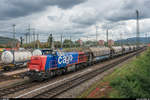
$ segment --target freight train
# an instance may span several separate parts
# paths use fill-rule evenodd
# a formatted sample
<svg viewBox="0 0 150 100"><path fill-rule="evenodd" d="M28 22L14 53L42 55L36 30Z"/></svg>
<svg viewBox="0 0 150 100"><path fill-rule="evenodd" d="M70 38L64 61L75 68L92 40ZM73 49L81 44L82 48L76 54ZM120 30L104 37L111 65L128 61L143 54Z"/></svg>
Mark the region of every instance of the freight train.
<svg viewBox="0 0 150 100"><path fill-rule="evenodd" d="M50 78L57 75L61 75L66 73L67 72L75 71L80 69L82 66L82 68L88 66L106 59L113 58L117 56L126 54L132 52L133 52L144 47L144 45L140 45L140 46L138 49L136 46L132 45L133 46L123 46L103 47L92 47L86 48L82 51L72 52L66 52L62 50L54 50L56 51L49 50L45 50L45 52L49 52L49 53L39 56L33 56L32 55L31 60L28 64L28 70L26 74L31 80L42 81Z"/></svg>
<svg viewBox="0 0 150 100"><path fill-rule="evenodd" d="M26 65L29 60L30 62L31 56L35 56L42 55L42 52L39 50L38 49L34 50L26 50L22 49L24 50L11 50L2 52L1 59L2 66L0 68L5 70L9 70L13 68L23 67L20 65Z"/></svg>

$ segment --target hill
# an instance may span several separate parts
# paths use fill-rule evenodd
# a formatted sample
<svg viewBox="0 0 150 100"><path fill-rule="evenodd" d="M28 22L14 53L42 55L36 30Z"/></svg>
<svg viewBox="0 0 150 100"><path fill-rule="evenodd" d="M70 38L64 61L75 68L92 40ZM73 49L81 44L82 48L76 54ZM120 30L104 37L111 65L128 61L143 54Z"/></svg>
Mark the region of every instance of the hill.
<svg viewBox="0 0 150 100"><path fill-rule="evenodd" d="M14 39L6 37L1 37L0 35L0 44L7 45L5 44L13 43ZM17 41L19 40L14 40Z"/></svg>
<svg viewBox="0 0 150 100"><path fill-rule="evenodd" d="M123 45L124 44L128 43L135 44L136 42L136 37L132 37L134 38L131 38L120 40L114 41L117 43L121 43L122 40ZM141 37L139 39L141 44L142 43L150 43L150 37L146 38L147 37Z"/></svg>

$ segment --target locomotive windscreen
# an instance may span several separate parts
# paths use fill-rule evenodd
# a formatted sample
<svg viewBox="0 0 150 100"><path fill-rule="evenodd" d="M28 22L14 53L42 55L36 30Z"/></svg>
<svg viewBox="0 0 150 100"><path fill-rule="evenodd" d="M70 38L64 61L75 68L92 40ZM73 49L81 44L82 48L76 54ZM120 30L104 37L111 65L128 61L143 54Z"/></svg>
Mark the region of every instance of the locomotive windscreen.
<svg viewBox="0 0 150 100"><path fill-rule="evenodd" d="M42 55L48 55L53 53L53 50L49 50L45 49L47 50L43 49L45 50L40 50L42 51Z"/></svg>

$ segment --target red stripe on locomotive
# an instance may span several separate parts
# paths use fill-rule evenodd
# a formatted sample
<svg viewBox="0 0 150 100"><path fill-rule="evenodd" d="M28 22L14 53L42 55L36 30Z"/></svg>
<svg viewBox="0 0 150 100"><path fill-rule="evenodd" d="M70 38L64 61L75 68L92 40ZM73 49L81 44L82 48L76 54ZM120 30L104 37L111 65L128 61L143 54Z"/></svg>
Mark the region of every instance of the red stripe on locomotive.
<svg viewBox="0 0 150 100"><path fill-rule="evenodd" d="M88 59L86 54L83 52L78 52L79 56L78 57L78 63L88 62L87 61Z"/></svg>

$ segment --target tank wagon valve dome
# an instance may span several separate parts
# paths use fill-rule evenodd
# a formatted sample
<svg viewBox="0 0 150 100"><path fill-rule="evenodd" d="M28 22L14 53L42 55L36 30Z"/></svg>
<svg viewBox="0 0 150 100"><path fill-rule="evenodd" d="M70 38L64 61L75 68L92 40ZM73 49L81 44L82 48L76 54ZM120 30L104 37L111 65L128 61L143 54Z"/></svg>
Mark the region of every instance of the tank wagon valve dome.
<svg viewBox="0 0 150 100"><path fill-rule="evenodd" d="M42 54L41 50L37 49L32 52L32 56L38 56L42 55Z"/></svg>

